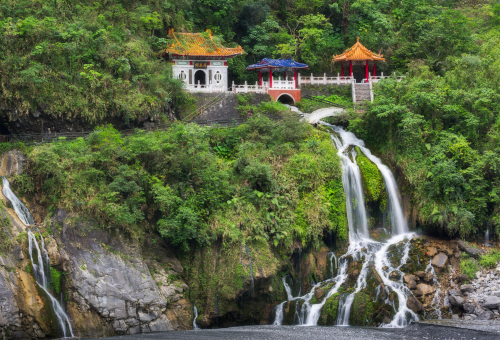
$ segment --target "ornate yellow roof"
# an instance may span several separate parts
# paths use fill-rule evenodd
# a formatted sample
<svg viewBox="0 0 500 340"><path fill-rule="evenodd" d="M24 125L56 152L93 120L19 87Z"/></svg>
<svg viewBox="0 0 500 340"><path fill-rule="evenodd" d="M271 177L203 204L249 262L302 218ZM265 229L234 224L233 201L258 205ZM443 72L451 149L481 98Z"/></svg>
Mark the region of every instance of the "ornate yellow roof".
<svg viewBox="0 0 500 340"><path fill-rule="evenodd" d="M362 45L359 41L359 37L357 37L357 41L351 48L347 50L343 53L339 55L334 55L332 61L333 62L339 62L352 60L353 61L360 61L365 60L376 61L380 60L386 62L382 55L377 54L372 52Z"/></svg>
<svg viewBox="0 0 500 340"><path fill-rule="evenodd" d="M173 43L166 47L165 53L178 56L191 56L195 57L199 56L204 57L233 57L244 53L244 50L239 46L236 48L230 48L224 47L214 41L213 37L210 30L205 33L175 33L172 28L169 32L169 36L174 39Z"/></svg>

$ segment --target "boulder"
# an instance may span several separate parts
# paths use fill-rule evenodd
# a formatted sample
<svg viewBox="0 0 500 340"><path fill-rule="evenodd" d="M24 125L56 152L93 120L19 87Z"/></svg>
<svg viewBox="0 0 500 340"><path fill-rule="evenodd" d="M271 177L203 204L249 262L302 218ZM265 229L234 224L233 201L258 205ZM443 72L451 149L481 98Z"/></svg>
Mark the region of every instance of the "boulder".
<svg viewBox="0 0 500 340"><path fill-rule="evenodd" d="M414 296L419 297L423 296L423 292L421 290L417 288L418 289L413 290L413 292Z"/></svg>
<svg viewBox="0 0 500 340"><path fill-rule="evenodd" d="M422 311L423 311L423 307L422 303L412 296L410 296L407 300L407 307L413 311L413 312L418 313Z"/></svg>
<svg viewBox="0 0 500 340"><path fill-rule="evenodd" d="M389 317L385 316L384 317L383 321L386 325L387 324L391 323L391 319Z"/></svg>
<svg viewBox="0 0 500 340"><path fill-rule="evenodd" d="M415 275L421 279L423 279L425 277L426 273L425 271L418 271L414 273L416 274Z"/></svg>
<svg viewBox="0 0 500 340"><path fill-rule="evenodd" d="M433 287L429 285L425 284L418 284L417 287L422 293L424 295L430 295L435 293L436 289Z"/></svg>
<svg viewBox="0 0 500 340"><path fill-rule="evenodd" d="M454 289L452 289L448 291L448 294L451 295L460 296L462 295L461 292Z"/></svg>
<svg viewBox="0 0 500 340"><path fill-rule="evenodd" d="M477 315L477 319L480 320L490 320L494 318L494 313L488 310L484 310L479 308L476 308L475 313Z"/></svg>
<svg viewBox="0 0 500 340"><path fill-rule="evenodd" d="M460 296L450 295L449 297L449 301L451 305L458 308L462 308L464 303L465 303L465 299L464 298Z"/></svg>
<svg viewBox="0 0 500 340"><path fill-rule="evenodd" d="M415 275L407 274L409 275L405 275L403 278L404 283L408 284L412 281L417 281L418 279Z"/></svg>
<svg viewBox="0 0 500 340"><path fill-rule="evenodd" d="M446 245L442 246L441 247L440 245L439 250L444 253L448 256L452 256L453 254L453 250L452 250Z"/></svg>
<svg viewBox="0 0 500 340"><path fill-rule="evenodd" d="M464 293L469 293L474 292L474 287L470 284L465 284L461 286L461 292Z"/></svg>
<svg viewBox="0 0 500 340"><path fill-rule="evenodd" d="M432 282L433 282L434 278L434 273L433 275L430 271L429 273L426 273L423 279L423 281L427 283Z"/></svg>
<svg viewBox="0 0 500 340"><path fill-rule="evenodd" d="M464 241L460 240L458 242L458 246L464 251L471 256L475 258L479 257L479 256L481 253L481 251L477 249L467 245Z"/></svg>
<svg viewBox="0 0 500 340"><path fill-rule="evenodd" d="M415 281L411 280L407 285L407 286L410 290L414 290L417 289L417 285Z"/></svg>
<svg viewBox="0 0 500 340"><path fill-rule="evenodd" d="M500 303L500 298L496 296L487 296L482 304L483 307L489 309L496 309L499 307Z"/></svg>
<svg viewBox="0 0 500 340"><path fill-rule="evenodd" d="M476 307L473 303L464 303L463 306L464 311L469 314L474 314Z"/></svg>
<svg viewBox="0 0 500 340"><path fill-rule="evenodd" d="M435 247L431 247L427 248L426 254L427 256L432 258L433 257L437 254L438 251L437 250Z"/></svg>
<svg viewBox="0 0 500 340"><path fill-rule="evenodd" d="M445 254L441 252L440 253L436 255L433 259L431 263L434 267L436 267L440 269L445 269L448 263L448 256Z"/></svg>
<svg viewBox="0 0 500 340"><path fill-rule="evenodd" d="M459 315L455 314L453 314L452 317L453 320L460 320L460 319Z"/></svg>
<svg viewBox="0 0 500 340"><path fill-rule="evenodd" d="M319 288L317 289L316 289L314 293L315 297L319 300L322 299L325 294L325 289L323 288Z"/></svg>

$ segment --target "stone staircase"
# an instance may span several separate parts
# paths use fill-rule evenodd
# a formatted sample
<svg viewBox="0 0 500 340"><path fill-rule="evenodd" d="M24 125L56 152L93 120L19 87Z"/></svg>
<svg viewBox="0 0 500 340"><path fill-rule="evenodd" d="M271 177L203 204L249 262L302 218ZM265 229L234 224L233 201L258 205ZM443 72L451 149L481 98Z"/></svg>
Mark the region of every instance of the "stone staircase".
<svg viewBox="0 0 500 340"><path fill-rule="evenodd" d="M361 104L366 101L371 101L372 95L372 89L369 83L354 83L352 84L353 90L353 102L356 104Z"/></svg>

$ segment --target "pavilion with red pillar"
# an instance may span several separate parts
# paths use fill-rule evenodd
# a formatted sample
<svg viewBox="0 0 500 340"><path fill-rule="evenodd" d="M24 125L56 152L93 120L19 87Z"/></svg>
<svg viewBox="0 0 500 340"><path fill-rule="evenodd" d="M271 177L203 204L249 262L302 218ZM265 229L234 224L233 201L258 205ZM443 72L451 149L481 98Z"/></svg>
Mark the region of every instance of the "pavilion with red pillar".
<svg viewBox="0 0 500 340"><path fill-rule="evenodd" d="M247 70L259 70L259 86L264 86L268 88L268 92L271 96L273 100L278 100L283 95L287 95L293 98L294 102L301 100L300 99L300 91L297 70L300 69L307 69L309 65L296 62L291 59L274 59L264 58L259 63L247 66ZM264 84L262 77L262 71L269 71L269 83ZM273 80L273 73L283 72L283 81L281 78ZM288 70L293 70L294 74L293 78L290 80L285 72Z"/></svg>
<svg viewBox="0 0 500 340"><path fill-rule="evenodd" d="M364 66L365 70L365 79L367 83L369 80L369 64L372 64L372 76L375 77L376 75L376 70L375 61L381 61L385 62L383 55L374 53L362 45L359 41L359 37L357 37L357 41L351 48L347 50L342 54L333 56L332 62L340 62L341 66L341 76L344 77L344 66L345 64L349 65L349 76L352 77L352 69L353 65L360 65Z"/></svg>

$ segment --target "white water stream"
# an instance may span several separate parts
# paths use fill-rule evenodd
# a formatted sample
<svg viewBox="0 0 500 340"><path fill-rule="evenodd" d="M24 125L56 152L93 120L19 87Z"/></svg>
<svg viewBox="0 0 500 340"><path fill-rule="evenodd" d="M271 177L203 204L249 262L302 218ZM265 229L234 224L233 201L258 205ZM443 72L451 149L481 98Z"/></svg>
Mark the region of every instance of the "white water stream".
<svg viewBox="0 0 500 340"><path fill-rule="evenodd" d="M198 318L198 313L197 308L198 307L194 306L194 316L193 325L193 329L196 330L200 329L197 324L196 322L197 316Z"/></svg>
<svg viewBox="0 0 500 340"><path fill-rule="evenodd" d="M29 247L28 249L30 258L34 272L36 282L49 298L58 322L59 326L63 333L63 337L74 337L71 324L70 323L67 315L61 305L48 290L48 278L50 278L50 262L43 238L42 234L39 234L41 242L42 248L40 248L35 236L31 230L27 230L28 236ZM35 264L33 256L33 245L37 253L37 260Z"/></svg>
<svg viewBox="0 0 500 340"><path fill-rule="evenodd" d="M50 282L50 261L43 236L39 233L41 249L35 236L29 228L27 231L28 237L28 250L33 269L35 280L41 289L45 292L49 299L53 309L59 325L64 337L74 337L71 324L70 323L67 315L61 305L48 290L48 286ZM2 192L7 199L11 202L14 210L19 218L26 226L33 225L35 222L33 217L29 210L11 190L9 181L4 177L2 177ZM34 261L33 252L34 248L36 251L36 262Z"/></svg>
<svg viewBox="0 0 500 340"><path fill-rule="evenodd" d="M13 192L10 187L9 181L4 177L2 177L2 192L7 199L12 203L13 208L21 221L26 225L31 225L35 223L33 217L27 208Z"/></svg>
<svg viewBox="0 0 500 340"><path fill-rule="evenodd" d="M418 316L406 306L407 299L412 293L404 284L402 278L404 274L400 269L408 261L410 246L410 241L414 234L408 232L408 227L401 207L399 194L396 182L389 168L385 165L364 146L364 142L356 137L353 133L344 131L343 128L323 123L334 131L332 138L343 164L343 172L342 179L346 200L347 216L349 228L349 245L347 253L337 259L332 252L330 258L332 278L316 284L312 288L307 294L292 299L286 288L288 286L283 279L288 300L277 306L274 324L281 325L283 321L283 307L286 302L299 299L304 300L300 313L296 311L295 322L301 325L317 325L323 306L329 297L338 292L340 287L348 277L347 270L350 256L354 262L362 259L362 266L354 288L354 292L340 297L336 325L349 326L349 318L352 305L356 294L367 286L367 276L372 265L384 283L386 296L384 303L393 306L395 314L391 322L382 325L388 327L403 327L407 325L413 320L419 320ZM356 161L357 154L353 146L357 146L362 153L378 167L384 180L387 193L392 237L387 242L378 242L370 239L368 231L367 214L364 202L361 173ZM389 246L403 243L403 253L398 265L394 267L389 258ZM310 303L316 288L332 283L331 287L321 302L314 304ZM398 296L397 305L387 297L392 292ZM392 271L399 275L398 279L388 279ZM335 257L336 276L333 271L333 261ZM381 293L379 288L377 296Z"/></svg>

